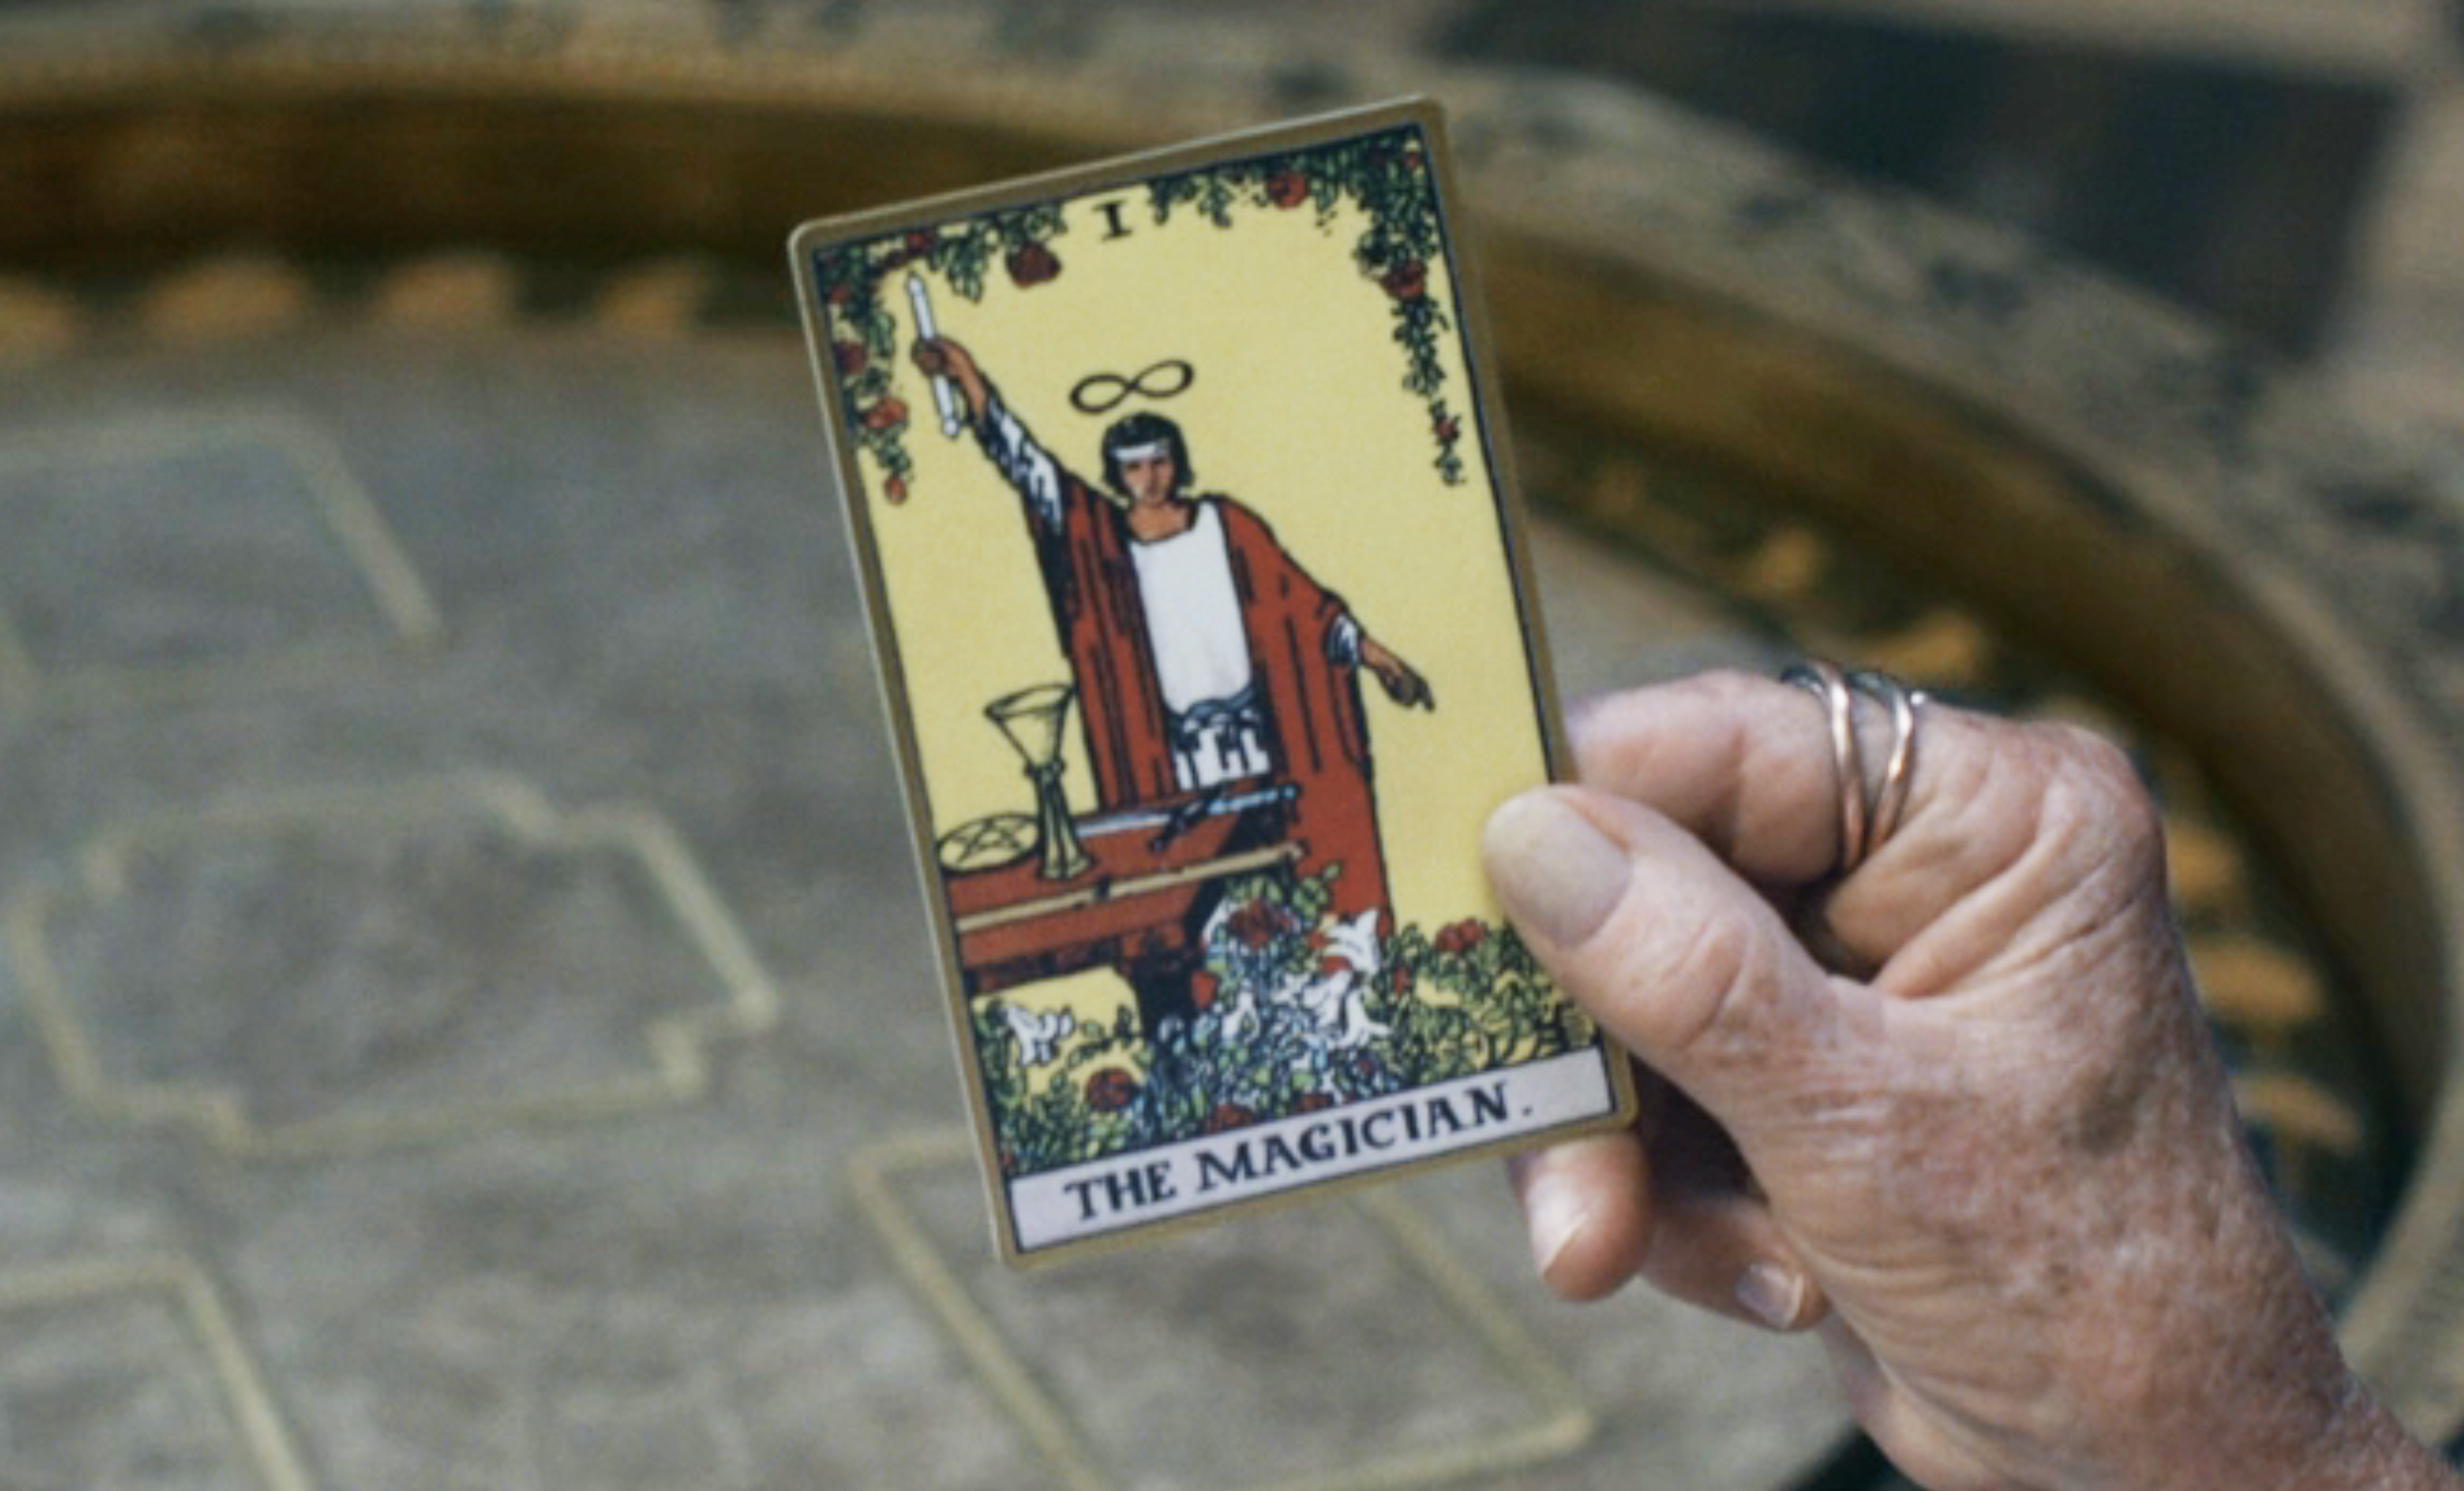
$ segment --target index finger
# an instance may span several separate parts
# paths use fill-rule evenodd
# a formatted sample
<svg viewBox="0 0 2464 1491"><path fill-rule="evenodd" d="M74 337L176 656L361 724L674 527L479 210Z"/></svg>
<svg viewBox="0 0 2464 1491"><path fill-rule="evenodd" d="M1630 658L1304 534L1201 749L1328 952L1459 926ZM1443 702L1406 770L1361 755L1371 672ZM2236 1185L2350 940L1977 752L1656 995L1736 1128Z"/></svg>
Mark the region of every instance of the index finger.
<svg viewBox="0 0 2464 1491"><path fill-rule="evenodd" d="M1833 745L1821 702L1800 687L1743 672L1716 672L1588 701L1570 720L1578 778L1589 786L1645 803L1689 831L1746 879L1769 890L1811 887L1830 879L1839 861L1842 813ZM1917 932L2010 866L2035 836L2049 777L2047 733L1929 702L1920 713L1906 807L1893 835L1835 888L1826 907L1829 929L1858 957L1878 966ZM1858 733L1870 780L1881 772L1890 737L1888 711L1860 697Z"/></svg>
<svg viewBox="0 0 2464 1491"><path fill-rule="evenodd" d="M1749 880L1769 886L1806 886L1826 876L1838 859L1838 805L1830 740L1824 717L1802 690L1754 675L1724 670L1586 700L1569 716L1578 779L1584 784L1643 802L1686 829Z"/></svg>

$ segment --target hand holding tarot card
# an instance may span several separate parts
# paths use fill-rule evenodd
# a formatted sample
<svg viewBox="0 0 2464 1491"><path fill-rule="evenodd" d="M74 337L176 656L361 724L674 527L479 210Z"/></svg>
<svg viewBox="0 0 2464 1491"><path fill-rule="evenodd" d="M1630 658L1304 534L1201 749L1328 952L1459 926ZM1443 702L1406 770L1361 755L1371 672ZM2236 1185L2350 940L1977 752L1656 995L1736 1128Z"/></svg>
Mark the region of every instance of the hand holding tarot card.
<svg viewBox="0 0 2464 1491"><path fill-rule="evenodd" d="M1479 866L1480 826L1498 802L1549 778L1562 749L1492 385L1433 106L1385 107L804 227L791 250L869 605L1004 1257L1014 1261L1405 1167L1617 1125L1633 1105L1623 1059L1553 989L1497 912Z"/></svg>

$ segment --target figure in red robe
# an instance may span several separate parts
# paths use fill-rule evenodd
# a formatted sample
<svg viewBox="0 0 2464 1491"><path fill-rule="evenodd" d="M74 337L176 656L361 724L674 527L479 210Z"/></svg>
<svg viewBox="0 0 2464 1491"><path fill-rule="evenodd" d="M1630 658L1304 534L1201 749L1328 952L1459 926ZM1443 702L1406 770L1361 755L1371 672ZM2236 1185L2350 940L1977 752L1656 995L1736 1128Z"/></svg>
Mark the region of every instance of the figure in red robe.
<svg viewBox="0 0 2464 1491"><path fill-rule="evenodd" d="M1380 935L1394 930L1372 786L1372 761L1355 670L1365 666L1398 705L1435 707L1422 676L1366 632L1341 601L1290 559L1263 519L1226 496L1188 494L1195 477L1183 437L1173 421L1146 412L1116 421L1103 436L1104 491L1064 469L1025 429L961 345L946 338L919 341L913 359L926 374L948 378L963 395L969 422L988 458L1021 498L1057 627L1074 675L1100 808L1110 810L1268 775L1298 788L1287 821L1305 875L1333 866L1331 911L1348 920L1372 910ZM1142 978L1141 1004L1155 1004Z"/></svg>

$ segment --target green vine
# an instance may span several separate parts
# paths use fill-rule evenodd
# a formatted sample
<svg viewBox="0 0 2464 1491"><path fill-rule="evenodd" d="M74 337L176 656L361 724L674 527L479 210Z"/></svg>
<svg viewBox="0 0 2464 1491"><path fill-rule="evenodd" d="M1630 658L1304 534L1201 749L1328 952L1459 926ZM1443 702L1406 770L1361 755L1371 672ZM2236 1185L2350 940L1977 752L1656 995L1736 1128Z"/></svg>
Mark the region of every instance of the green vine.
<svg viewBox="0 0 2464 1491"><path fill-rule="evenodd" d="M1449 486L1463 481L1462 421L1443 396L1445 377L1438 347L1453 324L1431 290L1430 266L1442 261L1445 246L1430 164L1419 128L1407 126L1379 134L1284 154L1209 166L1151 183L1149 195L1155 222L1164 225L1178 208L1189 208L1219 228L1231 228L1235 204L1287 211L1309 205L1321 226L1330 225L1345 199L1356 204L1371 222L1353 251L1356 264L1392 300L1393 339L1405 350L1406 367L1401 388L1425 402L1438 452L1434 465Z"/></svg>
<svg viewBox="0 0 2464 1491"><path fill-rule="evenodd" d="M892 503L904 501L913 465L904 446L913 412L891 390L899 320L884 301L903 293L889 281L896 270L912 269L937 274L953 291L971 302L979 302L995 264L1022 290L1050 281L1062 272L1062 262L1049 244L1066 230L1059 204L1041 204L1015 210L832 246L816 252L813 267L847 429L862 453L869 454L884 472L884 493Z"/></svg>
<svg viewBox="0 0 2464 1491"><path fill-rule="evenodd" d="M1352 252L1358 270L1390 298L1394 340L1405 353L1403 390L1425 403L1437 454L1433 464L1447 485L1463 481L1463 422L1446 399L1440 345L1454 324L1432 290L1431 266L1443 264L1444 239L1427 149L1418 127L1406 126L1372 136L1205 167L1152 181L1149 203L1158 226L1185 208L1221 229L1233 227L1235 208L1291 210L1309 206L1321 226L1330 225L1346 200L1357 205L1370 222ZM913 413L891 390L899 323L889 303L903 294L891 279L896 270L917 268L939 275L959 296L979 302L996 265L1022 290L1045 283L1063 272L1050 241L1065 232L1061 204L1047 203L948 224L837 245L816 252L814 269L847 430L884 474L884 493L892 503L904 501L913 468L904 441Z"/></svg>

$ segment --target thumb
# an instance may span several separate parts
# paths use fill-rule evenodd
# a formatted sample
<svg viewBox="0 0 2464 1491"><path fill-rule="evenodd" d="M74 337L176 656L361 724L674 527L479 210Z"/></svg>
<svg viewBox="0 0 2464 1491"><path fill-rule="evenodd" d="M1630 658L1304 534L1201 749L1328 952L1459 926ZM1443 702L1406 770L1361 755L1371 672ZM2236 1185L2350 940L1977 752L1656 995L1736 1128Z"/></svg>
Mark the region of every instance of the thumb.
<svg viewBox="0 0 2464 1491"><path fill-rule="evenodd" d="M1692 1096L1752 1151L1756 1116L1787 1093L1792 1077L1834 1062L1850 1030L1845 1007L1862 989L1831 978L1794 938L1767 901L1693 836L1647 805L1581 788L1559 786L1524 794L1502 806L1487 822L1483 852L1494 888L1524 939L1568 995L1640 1060Z"/></svg>

